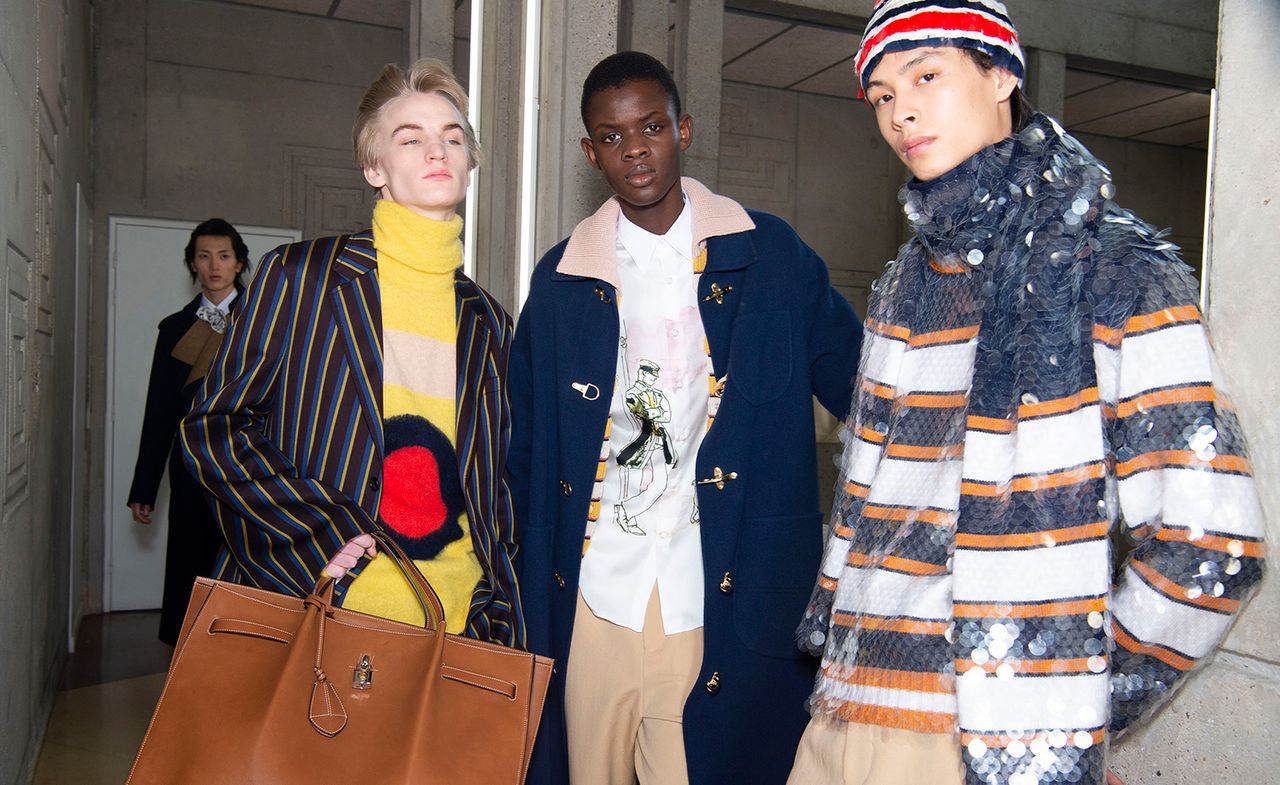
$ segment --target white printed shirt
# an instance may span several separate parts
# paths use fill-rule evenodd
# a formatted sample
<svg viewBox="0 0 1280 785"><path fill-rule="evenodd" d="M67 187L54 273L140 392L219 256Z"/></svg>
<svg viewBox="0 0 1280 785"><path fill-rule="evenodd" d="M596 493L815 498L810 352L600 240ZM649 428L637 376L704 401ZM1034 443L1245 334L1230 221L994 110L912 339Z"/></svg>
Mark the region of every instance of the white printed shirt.
<svg viewBox="0 0 1280 785"><path fill-rule="evenodd" d="M647 604L655 584L660 592L664 632L668 635L699 628L703 625L703 572L695 480L696 456L708 423L707 379L710 369L696 291L691 212L686 199L685 208L665 235L650 234L619 214L617 232L619 334L618 361L599 518L581 567L580 588L585 601L596 617L642 632Z"/></svg>

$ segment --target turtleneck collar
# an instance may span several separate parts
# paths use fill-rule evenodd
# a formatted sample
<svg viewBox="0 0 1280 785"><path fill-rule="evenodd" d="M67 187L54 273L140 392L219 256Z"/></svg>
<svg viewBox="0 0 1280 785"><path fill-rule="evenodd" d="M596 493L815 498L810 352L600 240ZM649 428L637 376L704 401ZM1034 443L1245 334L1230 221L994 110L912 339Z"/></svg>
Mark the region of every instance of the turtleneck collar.
<svg viewBox="0 0 1280 785"><path fill-rule="evenodd" d="M979 266L987 261L987 256L999 247L999 241L1010 223L1021 212L1018 207L1034 198L1038 191L1037 179L1045 168L1042 164L1060 148L1053 120L1038 112L1023 130L981 150L945 174L933 180L922 182L912 177L898 194L907 218L937 264L946 267L953 265Z"/></svg>
<svg viewBox="0 0 1280 785"><path fill-rule="evenodd" d="M381 267L389 262L399 264L418 272L450 275L462 264L462 245L460 237L463 221L457 214L445 222L422 216L399 204L386 199L380 199L375 204L373 214L373 226L374 244Z"/></svg>

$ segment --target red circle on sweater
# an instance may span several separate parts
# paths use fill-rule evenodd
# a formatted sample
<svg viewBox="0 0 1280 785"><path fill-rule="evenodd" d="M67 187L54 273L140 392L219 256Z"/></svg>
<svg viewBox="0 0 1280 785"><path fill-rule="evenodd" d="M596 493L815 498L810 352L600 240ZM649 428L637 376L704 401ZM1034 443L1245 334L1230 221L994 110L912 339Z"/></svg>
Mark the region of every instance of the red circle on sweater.
<svg viewBox="0 0 1280 785"><path fill-rule="evenodd" d="M441 492L437 460L430 450L421 446L408 446L392 451L384 461L384 489L380 510L381 518L394 530L405 537L418 538L438 531L445 523L446 505Z"/></svg>

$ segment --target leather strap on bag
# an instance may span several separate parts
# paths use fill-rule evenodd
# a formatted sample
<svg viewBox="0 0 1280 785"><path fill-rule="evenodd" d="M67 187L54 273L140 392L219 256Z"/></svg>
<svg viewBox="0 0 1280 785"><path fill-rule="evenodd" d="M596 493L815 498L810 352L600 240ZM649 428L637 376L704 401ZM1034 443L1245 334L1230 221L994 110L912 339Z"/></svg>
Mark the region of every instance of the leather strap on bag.
<svg viewBox="0 0 1280 785"><path fill-rule="evenodd" d="M336 689L328 679L322 665L325 634L325 622L332 608L332 598L335 581L330 577L325 577L317 585L315 591L304 600L305 607L318 611L318 626L317 645L313 667L314 680L309 709L309 719L315 730L328 737L334 737L346 726L347 714Z"/></svg>

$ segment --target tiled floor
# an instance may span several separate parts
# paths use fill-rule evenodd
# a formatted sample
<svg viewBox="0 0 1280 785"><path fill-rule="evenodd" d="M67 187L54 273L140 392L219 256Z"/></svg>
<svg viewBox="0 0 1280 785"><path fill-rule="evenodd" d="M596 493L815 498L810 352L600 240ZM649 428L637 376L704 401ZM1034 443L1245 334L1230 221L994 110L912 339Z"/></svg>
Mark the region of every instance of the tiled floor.
<svg viewBox="0 0 1280 785"><path fill-rule="evenodd" d="M56 697L32 785L121 785L125 780L162 688L171 649L155 639L159 612L134 612L85 617L77 641L76 652L71 656L63 681L63 689Z"/></svg>

